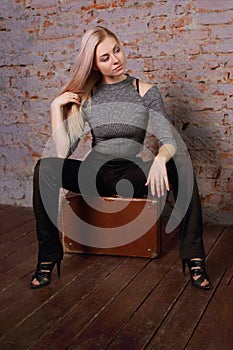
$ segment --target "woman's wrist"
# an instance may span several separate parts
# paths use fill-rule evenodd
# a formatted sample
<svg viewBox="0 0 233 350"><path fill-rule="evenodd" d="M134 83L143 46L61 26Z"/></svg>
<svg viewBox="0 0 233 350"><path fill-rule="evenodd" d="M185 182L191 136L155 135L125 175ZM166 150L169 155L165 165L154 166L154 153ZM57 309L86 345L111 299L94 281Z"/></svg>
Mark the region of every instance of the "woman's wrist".
<svg viewBox="0 0 233 350"><path fill-rule="evenodd" d="M53 101L50 106L52 112L53 111L61 111L63 107L58 103L55 101Z"/></svg>
<svg viewBox="0 0 233 350"><path fill-rule="evenodd" d="M156 157L162 161L164 160L166 164L174 155L175 153L175 147L172 145L168 144L164 144L164 145L160 147L159 151Z"/></svg>
<svg viewBox="0 0 233 350"><path fill-rule="evenodd" d="M166 156L161 152L162 153L158 153L155 158L156 161L159 161L166 164L168 160Z"/></svg>

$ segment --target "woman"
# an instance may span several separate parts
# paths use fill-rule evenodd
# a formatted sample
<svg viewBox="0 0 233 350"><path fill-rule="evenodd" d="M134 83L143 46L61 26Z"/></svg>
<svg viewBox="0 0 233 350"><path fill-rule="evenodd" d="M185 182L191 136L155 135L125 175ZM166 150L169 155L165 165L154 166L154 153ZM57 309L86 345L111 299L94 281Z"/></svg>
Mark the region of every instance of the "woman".
<svg viewBox="0 0 233 350"><path fill-rule="evenodd" d="M176 198L178 191L178 173L186 175L185 165L178 161L175 166L174 160L177 156L177 145L165 116L163 105L158 89L153 85L145 83L125 74L126 60L123 50L115 34L103 27L95 26L84 34L76 66L71 80L51 105L52 130L58 158L44 158L37 163L34 174L34 181L33 204L37 225L37 231L39 246L38 263L36 271L31 282L31 287L37 289L50 284L52 271L56 263L60 275L60 265L63 255L62 245L59 238L59 231L56 224L57 220L59 192L61 187L74 192L87 194L112 195L117 193L116 187L119 180L126 179L131 183L131 187L123 186L123 195L127 196L132 195L132 185L134 198L146 195L150 191L153 196L162 197L169 188L170 181ZM180 254L182 259L184 272L187 263L190 273L190 279L193 286L203 289L210 289L210 283L205 270L205 256L202 237L202 228L201 207L195 177L188 207L181 224ZM151 113L152 132L156 135L159 145L159 151L152 161L144 162L136 155L141 151L149 118ZM84 161L67 159L77 145L82 134L86 121L91 128L93 149ZM96 176L93 180L94 169L98 169ZM176 170L176 165L180 163L178 172Z"/></svg>

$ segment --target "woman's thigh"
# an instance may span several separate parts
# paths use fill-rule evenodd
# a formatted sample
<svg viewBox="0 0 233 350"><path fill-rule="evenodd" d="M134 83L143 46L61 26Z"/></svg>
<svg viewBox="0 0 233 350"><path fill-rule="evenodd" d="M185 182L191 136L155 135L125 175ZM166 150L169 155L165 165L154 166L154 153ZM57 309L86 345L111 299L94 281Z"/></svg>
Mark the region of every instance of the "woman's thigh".
<svg viewBox="0 0 233 350"><path fill-rule="evenodd" d="M80 192L78 181L78 175L81 163L83 162L79 160L69 159L64 159L64 161L62 167L62 187L66 189L67 190L78 193Z"/></svg>
<svg viewBox="0 0 233 350"><path fill-rule="evenodd" d="M147 180L148 173L152 163L152 161L148 161L146 162L138 162L132 163L132 164L121 178L121 180L128 180L125 183L125 190L126 192L128 187L130 192L134 191L133 192L133 197L137 197L139 198L148 195L148 186L145 185ZM122 189L124 192L124 181L122 184ZM131 185L126 186L128 181Z"/></svg>
<svg viewBox="0 0 233 350"><path fill-rule="evenodd" d="M81 161L82 160L65 159L63 166L62 178L63 188L64 188L73 192L92 195L97 195L97 184L98 180L96 174L97 176L98 163L88 158Z"/></svg>
<svg viewBox="0 0 233 350"><path fill-rule="evenodd" d="M62 187L73 192L78 193L89 195L106 195L105 193L110 194L108 183L108 174L104 173L103 174L99 174L98 170L102 167L98 160L88 157L80 162L80 160L66 159L63 164L62 181L63 185ZM100 188L103 191L100 194Z"/></svg>

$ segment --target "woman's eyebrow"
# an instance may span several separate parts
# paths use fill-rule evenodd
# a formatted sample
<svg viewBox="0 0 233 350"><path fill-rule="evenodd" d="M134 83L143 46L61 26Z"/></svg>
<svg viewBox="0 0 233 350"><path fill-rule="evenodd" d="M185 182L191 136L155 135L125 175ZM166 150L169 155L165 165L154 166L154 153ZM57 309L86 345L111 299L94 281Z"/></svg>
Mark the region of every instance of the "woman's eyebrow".
<svg viewBox="0 0 233 350"><path fill-rule="evenodd" d="M108 53L103 53L105 54L102 54L99 56L100 58L108 55ZM119 46L118 42L117 44L114 45L113 50L114 51L117 46Z"/></svg>

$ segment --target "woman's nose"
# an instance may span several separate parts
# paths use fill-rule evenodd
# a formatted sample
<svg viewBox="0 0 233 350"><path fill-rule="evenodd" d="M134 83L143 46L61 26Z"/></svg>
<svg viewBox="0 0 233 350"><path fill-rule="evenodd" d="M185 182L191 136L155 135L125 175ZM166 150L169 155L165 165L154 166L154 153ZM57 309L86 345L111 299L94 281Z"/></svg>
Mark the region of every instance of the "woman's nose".
<svg viewBox="0 0 233 350"><path fill-rule="evenodd" d="M118 59L117 56L113 55L113 59L112 57L113 61L114 65L116 63L118 63Z"/></svg>

